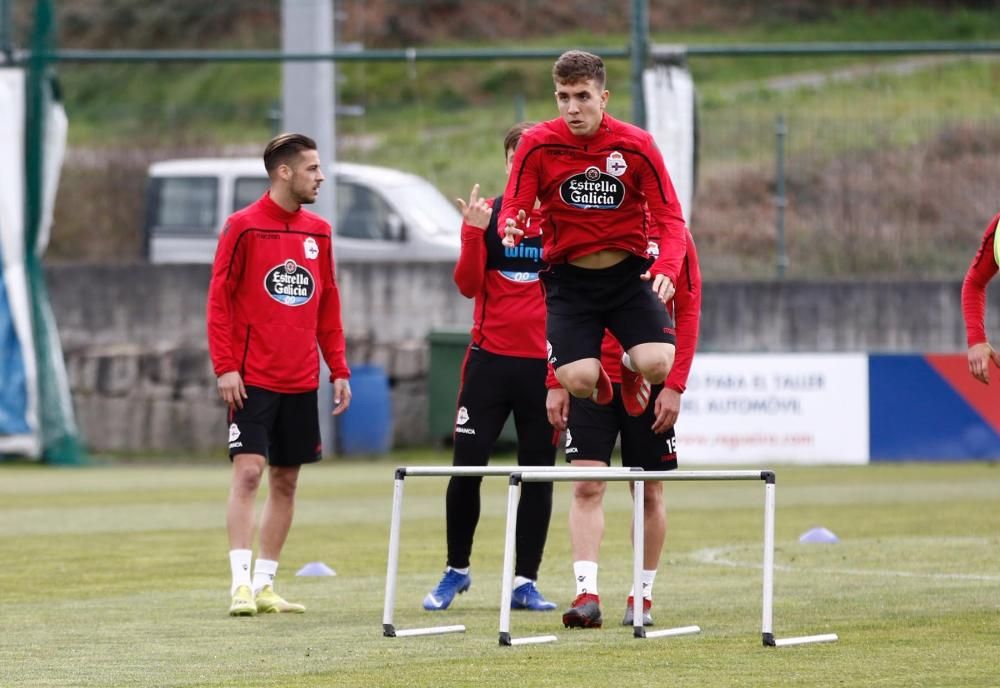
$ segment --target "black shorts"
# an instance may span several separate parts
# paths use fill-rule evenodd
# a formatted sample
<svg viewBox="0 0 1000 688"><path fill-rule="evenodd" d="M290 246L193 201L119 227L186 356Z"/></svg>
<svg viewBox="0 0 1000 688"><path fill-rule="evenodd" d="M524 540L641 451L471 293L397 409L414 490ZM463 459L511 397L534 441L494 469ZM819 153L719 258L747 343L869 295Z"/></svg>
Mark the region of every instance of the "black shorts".
<svg viewBox="0 0 1000 688"><path fill-rule="evenodd" d="M617 382L614 386L614 398L610 404L599 405L588 399L570 397L570 410L565 452L567 462L586 459L600 461L610 466L612 452L619 434L621 438L622 465L626 467L639 467L648 471L677 469L676 440L673 426L662 434L655 434L651 428L655 418L654 402L663 385L652 386L651 400L643 414L637 417L630 416L624 409L621 398L621 386Z"/></svg>
<svg viewBox="0 0 1000 688"><path fill-rule="evenodd" d="M553 466L556 458L556 436L546 417L546 385L547 366L545 359L538 359L498 355L473 345L468 349L463 368L454 433L454 466L485 466L508 417L512 412L517 433L517 452L519 465L540 466Z"/></svg>
<svg viewBox="0 0 1000 688"><path fill-rule="evenodd" d="M300 393L280 393L258 387L246 386L247 396L242 409L231 410L229 414L229 458L239 454L257 454L265 456L270 466L293 466L320 461L322 449L318 415L318 399L316 391Z"/></svg>
<svg viewBox="0 0 1000 688"><path fill-rule="evenodd" d="M547 318L546 329L550 350L550 362L555 367L586 358L600 358L601 344L605 329L609 329L627 351L637 344L651 342L674 343L674 325L665 307L651 290L651 282L641 280L640 275L647 269L647 259L631 255L614 266L602 269L588 269L568 264L555 264L539 273L545 288Z"/></svg>

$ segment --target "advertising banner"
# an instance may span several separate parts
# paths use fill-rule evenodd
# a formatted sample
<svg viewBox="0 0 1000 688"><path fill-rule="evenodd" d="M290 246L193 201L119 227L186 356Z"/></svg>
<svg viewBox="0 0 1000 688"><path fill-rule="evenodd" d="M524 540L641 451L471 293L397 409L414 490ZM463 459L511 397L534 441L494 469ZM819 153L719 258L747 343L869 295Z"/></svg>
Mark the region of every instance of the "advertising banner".
<svg viewBox="0 0 1000 688"><path fill-rule="evenodd" d="M869 457L869 415L868 356L863 354L699 354L695 356L676 429L679 461L682 465L703 464L763 465L769 463L822 464L865 464Z"/></svg>

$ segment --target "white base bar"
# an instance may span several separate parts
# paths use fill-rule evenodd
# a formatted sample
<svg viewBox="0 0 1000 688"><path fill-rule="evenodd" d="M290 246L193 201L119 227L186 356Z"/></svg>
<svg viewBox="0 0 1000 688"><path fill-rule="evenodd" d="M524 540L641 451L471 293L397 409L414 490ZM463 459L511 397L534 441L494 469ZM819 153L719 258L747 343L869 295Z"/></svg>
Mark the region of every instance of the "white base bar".
<svg viewBox="0 0 1000 688"><path fill-rule="evenodd" d="M797 645L815 643L834 642L838 640L837 634L817 634L819 635L804 636L780 639L775 639L775 646L777 647Z"/></svg>
<svg viewBox="0 0 1000 688"><path fill-rule="evenodd" d="M692 626L678 627L669 629L665 629L653 631L646 631L645 636L647 638L668 637L692 634L700 633L701 631L700 627L696 625L690 625Z"/></svg>
<svg viewBox="0 0 1000 688"><path fill-rule="evenodd" d="M463 625L451 625L443 626L422 628L399 630L395 630L395 637L404 637L428 635L434 635L452 633L464 633L467 628Z"/></svg>
<svg viewBox="0 0 1000 688"><path fill-rule="evenodd" d="M517 645L538 644L556 642L558 638L554 635L546 635L544 636L540 636L530 637L511 639L510 644L513 645Z"/></svg>

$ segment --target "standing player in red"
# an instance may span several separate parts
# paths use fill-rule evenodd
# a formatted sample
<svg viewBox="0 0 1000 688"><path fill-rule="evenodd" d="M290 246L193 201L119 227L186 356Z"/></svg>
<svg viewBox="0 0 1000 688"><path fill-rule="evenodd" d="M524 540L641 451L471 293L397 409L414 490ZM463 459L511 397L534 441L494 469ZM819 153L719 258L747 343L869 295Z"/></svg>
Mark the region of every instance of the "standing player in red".
<svg viewBox="0 0 1000 688"><path fill-rule="evenodd" d="M678 201L658 149L647 131L617 120L604 112L609 96L604 65L600 57L581 51L568 51L552 67L559 117L538 125L525 134L512 163L498 230L506 246L516 246L524 234L524 220L538 197L545 231L544 244L548 269L542 273L545 291L550 358L560 384L573 396L608 404L612 395L610 380L600 361L601 339L608 328L628 352L620 364L625 408L633 415L641 415L649 400L642 393L643 378L653 385L664 382L675 355L673 324L663 306L672 295L685 248L685 227ZM652 285L639 279L647 268L647 245L651 235L659 237L661 254L651 267Z"/></svg>
<svg viewBox="0 0 1000 688"><path fill-rule="evenodd" d="M701 302L701 277L696 248L690 232L686 232L686 249L672 302L668 304L677 324L677 351L675 363L663 385L654 385L649 393L656 401L636 418L626 412L623 386L614 381L614 399L610 405L599 405L588 399L570 398L564 391L561 397L550 397L549 420L561 428L565 426L568 406L566 457L576 468L608 467L616 441L620 434L622 462L625 467L637 466L650 471L674 470L677 466L676 444L674 426L680 411L680 398L685 389L698 338ZM604 534L603 497L608 483L595 481L575 482L569 521L577 596L562 618L565 627L601 627L602 621L597 582L599 548ZM644 625L651 625L652 590L665 538L666 514L661 480L644 482L644 562L642 574ZM623 353L621 345L607 332L602 343L602 364L611 371ZM632 602L634 590L629 593L623 625L633 625ZM651 254L657 249L652 243Z"/></svg>
<svg viewBox="0 0 1000 688"><path fill-rule="evenodd" d="M989 363L1000 367L1000 355L989 343L985 330L986 287L998 270L1000 259L1000 248L997 244L996 236L1000 229L1000 212L987 225L979 248L965 276L962 289L962 306L967 335L969 372L978 380L985 384L989 384Z"/></svg>
<svg viewBox="0 0 1000 688"><path fill-rule="evenodd" d="M518 439L518 464L524 466L554 466L556 452L555 437L546 415L546 383L545 306L537 275L542 267L542 237L534 214L526 225L522 241L515 247L504 247L496 230L497 216L505 200L501 197L490 202L478 196L478 184L472 190L468 204L459 199L464 220L461 253L453 276L463 296L475 299L471 342L463 365L454 438L453 466L485 466L508 416L513 413ZM471 587L470 562L473 540L480 514L480 477L456 476L449 480L446 497L447 565L441 581L424 599L423 608L430 611L447 609L457 594ZM551 483L525 483L518 508L513 608L540 611L554 610L557 606L540 595L536 583L551 515L553 487ZM533 123L520 123L509 129L504 141L507 173L521 138Z"/></svg>
<svg viewBox="0 0 1000 688"><path fill-rule="evenodd" d="M291 525L300 466L322 458L317 395L319 376L318 342L332 375L336 416L348 408L351 399L339 294L333 270L333 253L330 224L301 206L314 203L323 177L315 142L302 134L281 134L270 141L263 154L271 186L259 200L229 217L218 243L208 295L207 320L209 347L221 399L229 406L229 450L232 472L227 518L232 578L230 616L248 616L269 612L305 612L305 606L285 601L272 588L279 558ZM255 499L266 466L269 490L260 520L258 556L251 579L250 569L254 531Z"/></svg>

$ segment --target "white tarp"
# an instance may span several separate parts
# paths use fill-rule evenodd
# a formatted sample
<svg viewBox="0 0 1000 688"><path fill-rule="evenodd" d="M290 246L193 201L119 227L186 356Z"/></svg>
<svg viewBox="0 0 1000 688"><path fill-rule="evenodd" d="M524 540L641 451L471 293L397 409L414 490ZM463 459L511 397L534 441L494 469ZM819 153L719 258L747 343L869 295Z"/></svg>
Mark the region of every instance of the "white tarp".
<svg viewBox="0 0 1000 688"><path fill-rule="evenodd" d="M25 84L24 71L19 69L0 69L0 159L7 162L0 167L0 253L3 288L0 297L0 355L3 361L0 394L0 452L36 457L40 454L36 362L31 323L31 308L25 264L24 227L24 189L23 162L24 158Z"/></svg>
<svg viewBox="0 0 1000 688"><path fill-rule="evenodd" d="M697 354L694 359L676 428L678 457L681 464L732 464L765 467L769 463L822 464L863 464L869 461L869 407L868 356L864 354Z"/></svg>
<svg viewBox="0 0 1000 688"><path fill-rule="evenodd" d="M695 184L696 127L695 114L695 91L692 77L688 69L676 65L660 64L644 71L644 84L647 128L653 137L662 154L680 203L685 221L690 225Z"/></svg>

